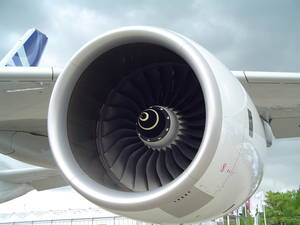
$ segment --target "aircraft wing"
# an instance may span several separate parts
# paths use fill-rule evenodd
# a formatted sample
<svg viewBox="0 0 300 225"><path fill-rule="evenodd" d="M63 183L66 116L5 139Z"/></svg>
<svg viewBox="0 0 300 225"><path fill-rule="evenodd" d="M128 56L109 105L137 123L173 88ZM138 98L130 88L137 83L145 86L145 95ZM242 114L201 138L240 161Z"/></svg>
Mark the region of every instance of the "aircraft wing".
<svg viewBox="0 0 300 225"><path fill-rule="evenodd" d="M47 130L47 113L50 97L55 81L61 72L61 68L17 67L2 67L0 70L0 103L6 107L1 107L0 116L0 152L18 160L22 160L35 165L56 168L48 143ZM274 135L277 138L300 137L300 103L299 99L300 93L300 73L259 72L247 71L231 71L234 75L241 83L252 99L261 117L270 124Z"/></svg>
<svg viewBox="0 0 300 225"><path fill-rule="evenodd" d="M46 125L46 118L49 99L53 85L53 80L54 72L52 68L24 67L0 67L0 101L2 105L0 112L0 152L5 155L24 161L24 157L28 159L27 162L41 166L56 168L48 144ZM59 170L40 167L16 168L10 168L9 165L15 165L15 163L9 163L8 166L4 166L3 158L1 156L0 161L0 203L13 199L26 193L32 190L42 190L54 188L67 185L60 174Z"/></svg>
<svg viewBox="0 0 300 225"><path fill-rule="evenodd" d="M271 124L273 133L276 138L300 137L300 73L269 72L241 71L233 71L233 73L240 81L252 99L260 115Z"/></svg>
<svg viewBox="0 0 300 225"><path fill-rule="evenodd" d="M20 196L32 190L36 190L40 191L59 187L68 185L63 179L58 170L38 167L28 167L30 168L12 169L4 169L0 170L0 203L5 202Z"/></svg>
<svg viewBox="0 0 300 225"><path fill-rule="evenodd" d="M50 97L54 84L62 69L58 68L20 67L1 67L0 72L0 103L6 107L1 107L0 114L0 152L15 159L24 160L28 153L32 157L26 161L35 164L54 168L56 167L47 142L47 111ZM232 71L233 75L238 79L251 97L261 116L270 123L275 138L300 137L300 73L259 72L251 71ZM58 187L68 185L63 178L58 170L39 167L29 167L31 168L13 169L4 169L0 170L0 203L11 200L32 190L44 190ZM25 140L19 142L20 138ZM41 138L46 140L41 142ZM37 163L40 160L41 164Z"/></svg>
<svg viewBox="0 0 300 225"><path fill-rule="evenodd" d="M60 73L59 69L50 68L30 67L0 67L0 89L1 93L0 98L0 103L6 107L1 107L0 118L0 126L2 131L19 131L39 134L40 135L46 135L46 119L49 100L54 83L55 77Z"/></svg>
<svg viewBox="0 0 300 225"><path fill-rule="evenodd" d="M40 135L47 135L46 126L47 111L50 97L53 86L62 69L58 68L20 67L2 67L0 70L0 101L5 107L1 108L0 117L0 127L1 131L9 131L33 133ZM275 138L300 137L300 103L299 99L300 93L300 73L268 72L242 71L231 71L244 87L252 99L261 116L270 123Z"/></svg>

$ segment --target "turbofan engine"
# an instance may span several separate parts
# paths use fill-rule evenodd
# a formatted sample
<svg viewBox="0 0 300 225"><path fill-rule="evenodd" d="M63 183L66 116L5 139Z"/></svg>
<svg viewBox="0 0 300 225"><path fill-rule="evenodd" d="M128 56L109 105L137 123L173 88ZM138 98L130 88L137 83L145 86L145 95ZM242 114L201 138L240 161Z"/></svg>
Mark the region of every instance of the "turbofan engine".
<svg viewBox="0 0 300 225"><path fill-rule="evenodd" d="M51 98L48 117L48 130L51 149L58 165L65 177L76 190L92 202L112 212L139 220L155 223L187 223L214 218L232 211L245 201L256 189L262 177L262 152L266 146L264 133L259 116L251 100L239 82L217 59L196 43L174 32L152 27L126 27L104 34L82 47L69 62L56 82Z"/></svg>

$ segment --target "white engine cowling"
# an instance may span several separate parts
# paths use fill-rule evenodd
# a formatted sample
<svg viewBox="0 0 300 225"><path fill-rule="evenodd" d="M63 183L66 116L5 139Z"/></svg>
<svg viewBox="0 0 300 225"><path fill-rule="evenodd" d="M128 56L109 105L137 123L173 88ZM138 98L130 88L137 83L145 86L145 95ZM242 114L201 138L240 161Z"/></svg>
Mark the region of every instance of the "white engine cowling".
<svg viewBox="0 0 300 225"><path fill-rule="evenodd" d="M262 154L266 144L262 123L253 103L237 79L212 55L196 43L174 32L152 27L126 27L112 31L100 36L83 46L69 62L56 82L51 98L48 116L48 130L50 143L56 162L66 178L77 191L92 202L112 212L138 220L161 224L188 223L215 218L233 210L250 197L259 185L263 172Z"/></svg>

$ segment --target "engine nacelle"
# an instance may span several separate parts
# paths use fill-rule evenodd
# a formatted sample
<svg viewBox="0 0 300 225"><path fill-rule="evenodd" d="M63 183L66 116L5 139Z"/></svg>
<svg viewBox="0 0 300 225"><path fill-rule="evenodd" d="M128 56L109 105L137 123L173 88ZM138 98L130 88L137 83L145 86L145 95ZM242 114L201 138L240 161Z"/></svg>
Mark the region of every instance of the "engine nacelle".
<svg viewBox="0 0 300 225"><path fill-rule="evenodd" d="M196 43L174 32L152 27L125 27L102 35L82 47L69 62L56 82L51 98L48 117L48 130L51 149L58 165L66 178L77 191L92 202L115 213L139 220L155 223L190 223L217 217L232 211L250 197L259 185L263 171L262 153L266 146L262 123L254 105L238 80L217 59Z"/></svg>

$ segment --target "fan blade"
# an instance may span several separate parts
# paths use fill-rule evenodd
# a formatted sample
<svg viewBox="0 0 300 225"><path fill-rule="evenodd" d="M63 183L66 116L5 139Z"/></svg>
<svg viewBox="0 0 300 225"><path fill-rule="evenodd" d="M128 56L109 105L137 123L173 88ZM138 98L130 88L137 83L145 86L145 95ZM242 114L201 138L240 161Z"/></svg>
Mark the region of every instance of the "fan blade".
<svg viewBox="0 0 300 225"><path fill-rule="evenodd" d="M196 149L194 149L190 147L180 140L176 140L176 144L183 155L185 155L185 157L192 161L194 158L197 152Z"/></svg>
<svg viewBox="0 0 300 225"><path fill-rule="evenodd" d="M180 101L182 94L182 92L184 92L187 90L183 87L187 86L185 85L188 81L187 76L188 71L187 68L180 66L175 68L175 91L173 96L170 102L169 101L169 106L173 108L176 104L176 102Z"/></svg>
<svg viewBox="0 0 300 225"><path fill-rule="evenodd" d="M128 131L128 133L130 133L135 132L131 135L133 136L136 135L135 128L136 130L136 124L132 121L125 119L113 119L115 120L110 120L102 121L101 134L102 137L104 137L111 134L122 130L123 131Z"/></svg>
<svg viewBox="0 0 300 225"><path fill-rule="evenodd" d="M168 170L170 174L173 178L174 179L180 175L183 171L178 165L174 159L171 152L173 150L169 148L167 148L165 155L165 159L166 167Z"/></svg>
<svg viewBox="0 0 300 225"><path fill-rule="evenodd" d="M194 98L192 101L187 104L185 104L185 105L181 107L180 112L180 113L184 115L185 114L189 113L191 111L196 111L205 112L204 101L204 99L200 98Z"/></svg>
<svg viewBox="0 0 300 225"><path fill-rule="evenodd" d="M175 80L174 78L175 72L171 66L169 65L165 66L160 68L161 72L161 82L163 86L163 90L164 92L163 96L163 100L162 104L166 106L167 106L173 96L174 91L175 87Z"/></svg>
<svg viewBox="0 0 300 225"><path fill-rule="evenodd" d="M102 119L105 121L107 120L118 119L126 119L130 121L135 121L138 116L138 114L137 113L133 113L132 111L122 107L114 105L103 105L103 110L105 110L105 112L101 112L101 116L102 115L106 116Z"/></svg>
<svg viewBox="0 0 300 225"><path fill-rule="evenodd" d="M147 163L146 168L146 172L147 182L149 190L156 188L161 186L161 185L156 169L156 163L158 155L158 153L157 151L153 151Z"/></svg>
<svg viewBox="0 0 300 225"><path fill-rule="evenodd" d="M180 122L180 125L185 128L192 128L190 129L195 128L204 129L205 123L205 119L199 120L189 119L185 118L185 120Z"/></svg>
<svg viewBox="0 0 300 225"><path fill-rule="evenodd" d="M123 82L119 92L135 101L138 106L143 109L147 107L145 104L145 100L141 95L141 93L140 88L138 88L133 84L131 80L126 81L128 82Z"/></svg>
<svg viewBox="0 0 300 225"><path fill-rule="evenodd" d="M126 165L120 180L126 186L131 189L133 189L134 185L135 175L135 170L136 164L140 156L144 153L144 149L143 146L138 149L130 154L129 158L127 160Z"/></svg>
<svg viewBox="0 0 300 225"><path fill-rule="evenodd" d="M146 172L147 161L149 160L149 156L151 155L152 151L153 150L149 149L145 146L144 147L144 154L141 156L136 164L135 177L135 181L134 186L135 190L140 191L144 191L149 190L147 181Z"/></svg>
<svg viewBox="0 0 300 225"><path fill-rule="evenodd" d="M141 142L133 144L129 145L128 145L123 149L115 161L110 169L118 179L121 179L123 173L125 169L126 164L131 154L141 148L143 145Z"/></svg>
<svg viewBox="0 0 300 225"><path fill-rule="evenodd" d="M145 100L146 106L151 106L155 104L155 100L153 98L151 90L146 79L145 78L143 73L140 72L136 74L136 77L132 82L135 86L139 88L141 94Z"/></svg>
<svg viewBox="0 0 300 225"><path fill-rule="evenodd" d="M135 113L140 113L143 109L134 101L129 97L126 96L121 93L117 92L114 92L112 96L109 97L109 105L119 105L121 107L125 108L134 112Z"/></svg>
<svg viewBox="0 0 300 225"><path fill-rule="evenodd" d="M187 128L189 129L183 128L181 128L179 129L182 134L182 135L187 136L188 136L192 137L196 139L200 139L204 136L203 135L204 130L203 129Z"/></svg>
<svg viewBox="0 0 300 225"><path fill-rule="evenodd" d="M138 143L136 139L122 139L120 140L114 144L115 145L106 152L104 154L105 157L109 166L111 167L119 156L123 150L126 146L136 144Z"/></svg>
<svg viewBox="0 0 300 225"><path fill-rule="evenodd" d="M201 143L201 139L199 138L194 138L190 136L186 136L179 134L181 135L178 135L181 141L188 145L189 146L197 150Z"/></svg>
<svg viewBox="0 0 300 225"><path fill-rule="evenodd" d="M165 160L165 153L162 149L159 153L156 165L156 168L158 176L162 185L164 185L172 181L173 180L172 177L166 167Z"/></svg>
<svg viewBox="0 0 300 225"><path fill-rule="evenodd" d="M109 151L120 139L135 140L135 142L140 142L140 139L135 134L134 137L132 133L127 134L129 133L127 131L123 131L121 130L120 132L116 132L115 134L108 135L104 137L101 138L101 145L104 150L105 148L105 152Z"/></svg>
<svg viewBox="0 0 300 225"><path fill-rule="evenodd" d="M190 164L190 160L184 155L181 152L176 145L173 145L171 146L172 150L171 152L174 159L176 163L180 166L182 170L185 170L188 166Z"/></svg>
<svg viewBox="0 0 300 225"><path fill-rule="evenodd" d="M153 68L145 72L145 79L147 80L150 87L150 89L152 93L153 98L155 102L155 105L159 105L160 103L159 99L161 90L160 75L159 70L158 72L157 68Z"/></svg>

